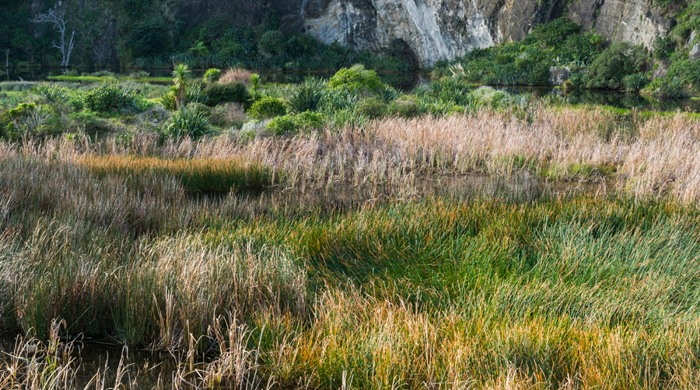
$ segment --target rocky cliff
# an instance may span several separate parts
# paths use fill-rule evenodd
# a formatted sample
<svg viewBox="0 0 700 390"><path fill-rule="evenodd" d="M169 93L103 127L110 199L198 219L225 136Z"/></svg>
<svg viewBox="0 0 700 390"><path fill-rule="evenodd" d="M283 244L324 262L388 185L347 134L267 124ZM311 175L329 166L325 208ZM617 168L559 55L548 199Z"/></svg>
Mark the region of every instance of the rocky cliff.
<svg viewBox="0 0 700 390"><path fill-rule="evenodd" d="M664 16L661 10L653 5L653 0L475 0L302 0L298 14L288 14L287 18L296 19L295 26L302 26L310 34L327 43L337 41L361 50L367 49L376 52L398 44L408 49L417 61L424 65L463 54L474 48L482 48L505 42L522 39L536 25L565 15L588 29L593 29L612 41L626 41L651 45L657 35L667 33L673 22Z"/></svg>

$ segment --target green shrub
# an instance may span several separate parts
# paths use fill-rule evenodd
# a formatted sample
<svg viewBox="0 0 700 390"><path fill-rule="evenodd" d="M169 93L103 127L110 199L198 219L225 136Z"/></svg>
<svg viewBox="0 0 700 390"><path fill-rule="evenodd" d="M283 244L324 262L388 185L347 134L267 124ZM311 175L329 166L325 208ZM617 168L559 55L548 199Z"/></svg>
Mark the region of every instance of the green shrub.
<svg viewBox="0 0 700 390"><path fill-rule="evenodd" d="M420 97L426 98L444 103L462 105L467 104L468 95L473 89L469 84L455 78L444 78L436 82L431 83L428 87L422 87L417 89L416 94Z"/></svg>
<svg viewBox="0 0 700 390"><path fill-rule="evenodd" d="M398 100L396 100L390 104L388 110L390 114L396 115L402 118L413 118L419 115L420 111L418 105L415 101L406 99L405 100L401 98Z"/></svg>
<svg viewBox="0 0 700 390"><path fill-rule="evenodd" d="M0 116L0 136L10 140L18 140L22 138L42 138L46 136L60 134L61 130L60 118L56 114L54 110L49 106L43 105L37 105L33 103L23 103L15 108L4 112Z"/></svg>
<svg viewBox="0 0 700 390"><path fill-rule="evenodd" d="M41 84L33 89L34 93L41 96L49 103L63 103L68 101L68 91L64 88L59 87L55 85L47 84Z"/></svg>
<svg viewBox="0 0 700 390"><path fill-rule="evenodd" d="M206 99L205 103L210 106L215 106L224 103L238 103L243 104L246 108L250 106L251 101L251 97L245 84L237 82L223 84L219 83L208 84L204 89L202 93Z"/></svg>
<svg viewBox="0 0 700 390"><path fill-rule="evenodd" d="M263 97L252 105L248 113L251 118L259 120L269 119L286 115L287 113L287 108L282 100L278 98L268 97Z"/></svg>
<svg viewBox="0 0 700 390"><path fill-rule="evenodd" d="M303 130L307 131L320 129L324 127L325 118L322 114L315 112L307 111L300 114L292 115L286 115L274 118L267 124L267 128L272 131L276 135L293 134Z"/></svg>
<svg viewBox="0 0 700 390"><path fill-rule="evenodd" d="M640 73L630 75L623 77L623 83L626 89L627 90L633 92L638 92L649 84L649 79L646 74Z"/></svg>
<svg viewBox="0 0 700 390"><path fill-rule="evenodd" d="M605 50L594 60L589 69L587 85L590 88L598 88L619 89L624 86L623 81L625 76L630 75L644 71L649 67L650 59L642 45L636 46L623 42L616 44Z"/></svg>
<svg viewBox="0 0 700 390"><path fill-rule="evenodd" d="M258 43L258 48L261 52L272 55L282 55L285 51L285 36L281 31L277 30L273 30L269 31L266 31L261 37Z"/></svg>
<svg viewBox="0 0 700 390"><path fill-rule="evenodd" d="M221 77L222 73L220 69L213 68L208 70L207 70L203 77L205 82L210 83L212 83L218 81Z"/></svg>
<svg viewBox="0 0 700 390"><path fill-rule="evenodd" d="M683 82L676 78L672 79L658 79L649 85L647 89L650 89L653 95L660 98L673 99L678 99L683 98L686 96Z"/></svg>
<svg viewBox="0 0 700 390"><path fill-rule="evenodd" d="M163 135L167 138L172 138L189 137L195 139L199 138L205 135L210 131L209 118L208 114L201 110L196 106L189 106L181 110L176 111L173 115L165 124L162 130Z"/></svg>
<svg viewBox="0 0 700 390"><path fill-rule="evenodd" d="M315 111L319 108L323 94L324 85L322 80L313 78L308 80L303 84L297 88L289 99L289 104L293 112L300 113L307 111Z"/></svg>
<svg viewBox="0 0 700 390"><path fill-rule="evenodd" d="M116 84L105 84L84 94L83 99L84 107L92 111L104 113L112 113L127 110L138 112L144 111L147 107L147 102L141 97L137 91L129 89L122 88Z"/></svg>
<svg viewBox="0 0 700 390"><path fill-rule="evenodd" d="M679 60L674 62L669 69L668 74L668 78L678 78L680 82L685 85L689 85L696 89L700 88L700 61L693 61L685 59L683 60Z"/></svg>
<svg viewBox="0 0 700 390"><path fill-rule="evenodd" d="M367 98L358 102L356 108L357 112L366 116L369 118L374 119L379 118L386 115L388 110L387 104L379 99L373 98Z"/></svg>
<svg viewBox="0 0 700 390"><path fill-rule="evenodd" d="M352 92L362 94L372 93L379 94L385 89L385 86L374 70L366 70L363 65L356 65L350 68L342 68L331 78L328 84L331 88L338 89L343 89Z"/></svg>
<svg viewBox="0 0 700 390"><path fill-rule="evenodd" d="M670 34L665 36L657 36L654 45L654 49L653 51L654 57L660 60L664 60L670 58L676 48L677 43L674 37Z"/></svg>
<svg viewBox="0 0 700 390"><path fill-rule="evenodd" d="M162 19L157 18L144 21L133 28L127 38L125 46L130 50L133 58L146 57L156 57L171 54L173 43L171 32L171 25Z"/></svg>

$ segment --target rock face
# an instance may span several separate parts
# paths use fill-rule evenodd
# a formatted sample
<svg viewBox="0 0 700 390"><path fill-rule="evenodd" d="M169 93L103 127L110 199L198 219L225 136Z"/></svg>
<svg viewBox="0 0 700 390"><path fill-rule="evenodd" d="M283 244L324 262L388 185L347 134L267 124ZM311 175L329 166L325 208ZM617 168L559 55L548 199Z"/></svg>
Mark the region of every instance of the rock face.
<svg viewBox="0 0 700 390"><path fill-rule="evenodd" d="M588 29L594 29L611 41L624 41L651 46L657 35L666 33L670 29L672 21L664 17L660 9L654 6L654 0L259 0L183 0L178 13L190 26L213 14L229 14L234 23L260 23L267 11L274 11L282 15L283 29L297 29L305 31L328 44L336 41L359 50L382 51L388 48L397 47L410 51L410 55L421 65L430 65L441 59L449 59L477 48L489 47L499 43L520 40L537 25L565 15Z"/></svg>
<svg viewBox="0 0 700 390"><path fill-rule="evenodd" d="M499 43L522 39L536 24L546 22L561 16L567 16L589 29L593 29L612 41L627 41L651 46L657 35L666 33L671 28L671 21L665 18L659 9L653 6L653 0L554 0L550 1L530 0L304 0L300 14L306 31L326 43L338 42L362 50L366 49L377 52L388 47L397 40L405 42L422 65L429 65L441 59L447 59L464 54L474 48L485 48Z"/></svg>

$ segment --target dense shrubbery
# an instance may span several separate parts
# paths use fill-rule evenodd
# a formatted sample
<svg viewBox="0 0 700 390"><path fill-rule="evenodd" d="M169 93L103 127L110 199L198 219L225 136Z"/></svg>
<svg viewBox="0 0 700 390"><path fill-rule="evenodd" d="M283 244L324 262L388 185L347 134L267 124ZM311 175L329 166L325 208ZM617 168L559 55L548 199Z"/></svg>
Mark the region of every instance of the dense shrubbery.
<svg viewBox="0 0 700 390"><path fill-rule="evenodd" d="M603 38L593 33L580 34L581 27L562 18L537 27L534 32L521 42L514 42L487 49L477 49L450 63L442 62L436 65L435 76L454 75L467 81L501 85L550 85L550 66L573 66L578 67L588 65L603 50Z"/></svg>
<svg viewBox="0 0 700 390"><path fill-rule="evenodd" d="M137 91L121 87L117 84L107 83L84 94L83 99L84 107L95 112L108 113L115 113L125 110L129 110L139 112L148 108L148 104Z"/></svg>
<svg viewBox="0 0 700 390"><path fill-rule="evenodd" d="M281 99L272 97L263 97L252 105L248 113L254 119L260 120L269 119L286 115L287 113L287 107Z"/></svg>
<svg viewBox="0 0 700 390"><path fill-rule="evenodd" d="M603 51L593 62L588 70L588 77L585 85L590 88L597 88L620 89L625 85L623 81L626 76L635 74L647 70L650 66L650 59L644 47L632 45L625 42L613 44L610 48Z"/></svg>
<svg viewBox="0 0 700 390"><path fill-rule="evenodd" d="M224 103L240 103L247 107L251 104L251 97L244 83L238 82L233 82L231 83L213 83L206 86L202 92L202 95L206 97L206 105L215 106Z"/></svg>
<svg viewBox="0 0 700 390"><path fill-rule="evenodd" d="M210 130L209 119L209 115L195 104L176 111L173 115L165 124L162 131L163 135L168 138L178 138L182 137L199 138L207 134Z"/></svg>
<svg viewBox="0 0 700 390"><path fill-rule="evenodd" d="M60 120L53 109L49 106L45 105L37 105L33 103L23 103L13 109L4 112L0 114L0 137L12 140L18 140L22 138L41 138L61 132Z"/></svg>
<svg viewBox="0 0 700 390"><path fill-rule="evenodd" d="M366 70L363 65L355 65L350 68L345 68L341 69L332 77L328 83L329 87L339 89L358 94L379 94L386 88L374 70Z"/></svg>
<svg viewBox="0 0 700 390"><path fill-rule="evenodd" d="M217 81L221 78L222 74L221 70L216 68L212 68L207 70L203 77L204 81L208 83L212 83Z"/></svg>
<svg viewBox="0 0 700 390"><path fill-rule="evenodd" d="M267 129L271 130L276 135L292 134L306 130L315 130L323 128L325 121L325 117L320 113L308 111L298 114L290 114L273 118L267 125Z"/></svg>

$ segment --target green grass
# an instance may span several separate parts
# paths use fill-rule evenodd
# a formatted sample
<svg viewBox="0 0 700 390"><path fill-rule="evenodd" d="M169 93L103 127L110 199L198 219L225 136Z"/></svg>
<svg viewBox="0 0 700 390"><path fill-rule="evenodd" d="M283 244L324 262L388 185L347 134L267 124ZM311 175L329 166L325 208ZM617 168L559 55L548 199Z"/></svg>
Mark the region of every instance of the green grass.
<svg viewBox="0 0 700 390"><path fill-rule="evenodd" d="M46 78L53 81L72 82L102 82L110 79L111 76L50 76ZM120 76L120 79L142 83L167 84L172 84L172 77L124 77Z"/></svg>

